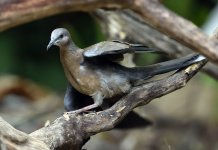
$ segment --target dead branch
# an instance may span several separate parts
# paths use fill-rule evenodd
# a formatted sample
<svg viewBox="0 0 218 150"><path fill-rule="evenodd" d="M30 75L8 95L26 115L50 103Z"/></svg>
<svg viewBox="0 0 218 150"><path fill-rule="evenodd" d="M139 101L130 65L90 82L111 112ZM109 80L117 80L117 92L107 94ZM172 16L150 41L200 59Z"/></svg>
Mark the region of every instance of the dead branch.
<svg viewBox="0 0 218 150"><path fill-rule="evenodd" d="M23 150L31 150L29 149L36 150L40 150L38 149L44 150L48 150L48 148L45 143L44 144L41 140L34 138L31 137L27 134L17 130L14 128L0 117L0 137L1 145L4 145L5 149L18 150L22 149Z"/></svg>
<svg viewBox="0 0 218 150"><path fill-rule="evenodd" d="M105 1L99 0L66 0L42 0L38 1L32 0L25 1L27 0L21 0L17 1L11 0L2 0L4 1L0 1L0 31L25 23L35 20L61 13L73 11L88 11L93 10L97 8L103 7L114 8L120 8L121 6L118 0L103 0Z"/></svg>
<svg viewBox="0 0 218 150"><path fill-rule="evenodd" d="M154 27L158 30L164 33L174 39L187 46L195 51L199 52L204 55L210 60L213 62L218 63L218 55L217 51L218 47L218 41L213 39L211 39L205 34L196 26L192 23L190 21L186 20L172 12L155 0L136 0L132 5L134 10L140 14L145 21Z"/></svg>
<svg viewBox="0 0 218 150"><path fill-rule="evenodd" d="M21 95L30 99L31 100L37 100L41 99L47 95L46 91L44 90L39 86L28 80L20 78L16 76L10 75L6 75L8 76L1 76L0 79L0 99L1 99L5 96L9 94L16 94Z"/></svg>
<svg viewBox="0 0 218 150"><path fill-rule="evenodd" d="M126 1L120 0L107 0L103 1L99 0L76 0L72 1L54 0L45 0L35 1L33 0L29 1L23 0L17 1L9 0L5 0L0 2L0 31L13 27L17 25L21 24L49 16L66 12L75 11L92 11L98 8L129 8L139 13L145 21L160 31L190 48L196 51L201 53L207 57L213 62L218 63L218 54L216 51L218 48L218 41L210 38L206 35L197 27L191 22L186 20L167 9L156 0L130 0Z"/></svg>
<svg viewBox="0 0 218 150"><path fill-rule="evenodd" d="M80 149L83 145L91 136L96 134L100 132L106 131L112 129L117 124L130 112L136 107L141 105L145 105L154 99L162 96L181 88L185 86L188 81L195 75L206 62L206 60L202 61L192 65L164 79L159 80L144 84L140 86L133 88L129 93L116 103L110 108L104 111L99 112L80 115L76 115L71 113L66 113L61 117L56 119L52 124L42 128L28 135L21 133L21 137L17 138L20 132L16 130L4 121L1 121L1 125L0 130L1 137L8 137L4 139L8 139L10 143L0 140L7 146L15 145L14 149L17 149L17 147L25 149L27 145L29 149L41 146L42 149ZM16 142L21 139L24 139L20 142Z"/></svg>
<svg viewBox="0 0 218 150"><path fill-rule="evenodd" d="M110 39L114 39L126 41L134 43L142 43L151 47L155 47L165 52L168 56L172 58L176 58L192 53L192 50L189 48L170 38L164 34L158 31L152 27L147 24L139 15L130 10L105 10L99 9L91 13L97 20L100 24L103 31L107 36ZM201 70L216 79L218 79L218 67L211 63L209 63ZM211 37L215 40L217 40L218 30L217 28L217 31L216 29Z"/></svg>

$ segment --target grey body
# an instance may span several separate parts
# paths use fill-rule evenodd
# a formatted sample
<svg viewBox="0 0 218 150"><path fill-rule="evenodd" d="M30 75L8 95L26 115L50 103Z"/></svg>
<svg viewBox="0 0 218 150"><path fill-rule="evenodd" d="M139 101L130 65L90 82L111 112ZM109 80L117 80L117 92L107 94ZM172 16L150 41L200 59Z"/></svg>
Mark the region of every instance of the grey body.
<svg viewBox="0 0 218 150"><path fill-rule="evenodd" d="M117 41L107 41L99 43L84 49L81 49L76 46L71 39L69 32L66 29L60 28L54 30L51 36L51 40L47 48L48 48L52 45L57 45L60 49L60 58L67 78L70 83L77 91L81 93L92 97L95 103L75 111L78 113L95 108L102 105L104 98L110 98L127 93L138 81L147 79L157 74L165 73L174 70L182 68L201 60L205 58L197 54L193 54L183 58L169 61L145 67L139 67L129 68L122 66L114 61L122 60L124 53L141 52L159 52L139 44L131 44L123 42Z"/></svg>

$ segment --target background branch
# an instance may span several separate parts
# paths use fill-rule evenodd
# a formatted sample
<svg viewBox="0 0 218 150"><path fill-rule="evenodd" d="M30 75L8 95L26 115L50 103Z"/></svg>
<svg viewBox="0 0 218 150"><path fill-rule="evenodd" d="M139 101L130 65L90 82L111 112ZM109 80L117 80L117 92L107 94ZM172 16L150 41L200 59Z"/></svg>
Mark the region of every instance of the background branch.
<svg viewBox="0 0 218 150"><path fill-rule="evenodd" d="M126 41L134 43L142 43L151 47L155 47L163 51L168 54L168 56L172 58L176 58L192 53L192 50L189 48L170 38L164 34L158 31L152 27L147 23L138 15L132 11L130 10L118 10L114 11L110 10L105 10L99 9L95 11L92 14L97 20L100 24L103 31L107 36L110 39L114 39ZM215 64L209 63L201 70L208 74L212 77L216 79L218 79L218 68ZM213 33L212 38L215 40L217 40L218 29Z"/></svg>
<svg viewBox="0 0 218 150"><path fill-rule="evenodd" d="M42 0L38 1L32 0L21 0L17 1L11 0L2 0L4 1L0 1L0 31L2 31L18 25L33 21L39 19L57 14L73 11L88 11L93 10L97 8L103 7L112 8L120 8L119 1L117 0L103 0L105 1L99 0ZM125 5L125 3L122 4Z"/></svg>
<svg viewBox="0 0 218 150"><path fill-rule="evenodd" d="M176 40L185 45L193 50L198 52L202 54L208 58L208 59L217 64L218 64L218 55L217 51L218 47L218 41L213 39L211 39L205 34L196 26L192 23L190 21L186 20L172 12L162 5L157 1L153 0L136 0L132 5L134 10L140 14L145 21L154 27L158 30L164 33L170 37Z"/></svg>
<svg viewBox="0 0 218 150"><path fill-rule="evenodd" d="M39 86L28 80L20 78L21 77L10 75L6 75L8 76L1 76L0 79L0 99L2 99L7 95L11 93L21 95L28 98L32 100L36 100L41 99L46 96L47 96L47 92L44 90Z"/></svg>
<svg viewBox="0 0 218 150"><path fill-rule="evenodd" d="M48 0L50 1L43 0L35 2L34 0L28 1L23 0L19 1L7 0L9 1L0 1L0 31L13 27L17 25L53 15L71 11L91 11L97 8L128 8L132 9L140 14L145 21L160 31L190 48L205 55L210 60L218 64L218 54L216 51L218 48L218 41L210 38L206 35L197 27L191 22L186 20L181 17L170 11L162 5L156 0L131 0L127 1L117 0L108 0L104 1L98 0L76 0L72 1L54 0ZM195 36L189 36L193 34Z"/></svg>

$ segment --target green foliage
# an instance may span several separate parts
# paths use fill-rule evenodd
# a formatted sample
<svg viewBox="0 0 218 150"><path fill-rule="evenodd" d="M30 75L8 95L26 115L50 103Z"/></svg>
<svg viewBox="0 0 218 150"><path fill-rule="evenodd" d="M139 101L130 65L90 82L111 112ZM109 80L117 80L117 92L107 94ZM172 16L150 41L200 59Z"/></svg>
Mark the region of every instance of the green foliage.
<svg viewBox="0 0 218 150"><path fill-rule="evenodd" d="M207 18L208 14L215 5L215 1L211 0L206 1L202 0L188 0L176 1L175 3L175 0L163 0L164 4L170 9L180 15L195 23L196 25L200 26L204 23Z"/></svg>
<svg viewBox="0 0 218 150"><path fill-rule="evenodd" d="M207 85L216 88L214 87L218 87L218 82L216 81L217 80L212 78L206 74L201 74L201 76L200 77L202 82L207 86Z"/></svg>
<svg viewBox="0 0 218 150"><path fill-rule="evenodd" d="M58 49L54 47L48 52L46 51L46 47L50 39L50 35L52 30L59 27L64 27L69 29L76 44L81 47L85 47L100 41L104 38L101 33L99 28L95 22L88 14L82 13L74 13L72 14L65 14L37 21L24 25L15 28L1 33L0 38L1 43L0 44L1 53L0 58L0 74L15 74L27 78L29 78L41 84L49 86L58 90L65 90L66 85L66 81L62 67L59 60L59 53Z"/></svg>

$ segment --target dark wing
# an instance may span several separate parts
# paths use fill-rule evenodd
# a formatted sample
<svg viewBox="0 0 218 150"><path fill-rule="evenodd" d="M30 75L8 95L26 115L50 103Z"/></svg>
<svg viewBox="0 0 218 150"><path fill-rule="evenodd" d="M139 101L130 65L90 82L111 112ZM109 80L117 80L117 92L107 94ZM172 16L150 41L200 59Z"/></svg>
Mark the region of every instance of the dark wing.
<svg viewBox="0 0 218 150"><path fill-rule="evenodd" d="M85 56L83 57L89 58L102 56L101 57L107 56L112 57L112 58L117 56L117 58L121 58L121 55L123 58L123 54L128 53L146 52L151 52L160 53L164 53L162 52L149 47L139 44L131 44L126 42L116 41L104 41L91 46L84 49L85 50L83 54Z"/></svg>

